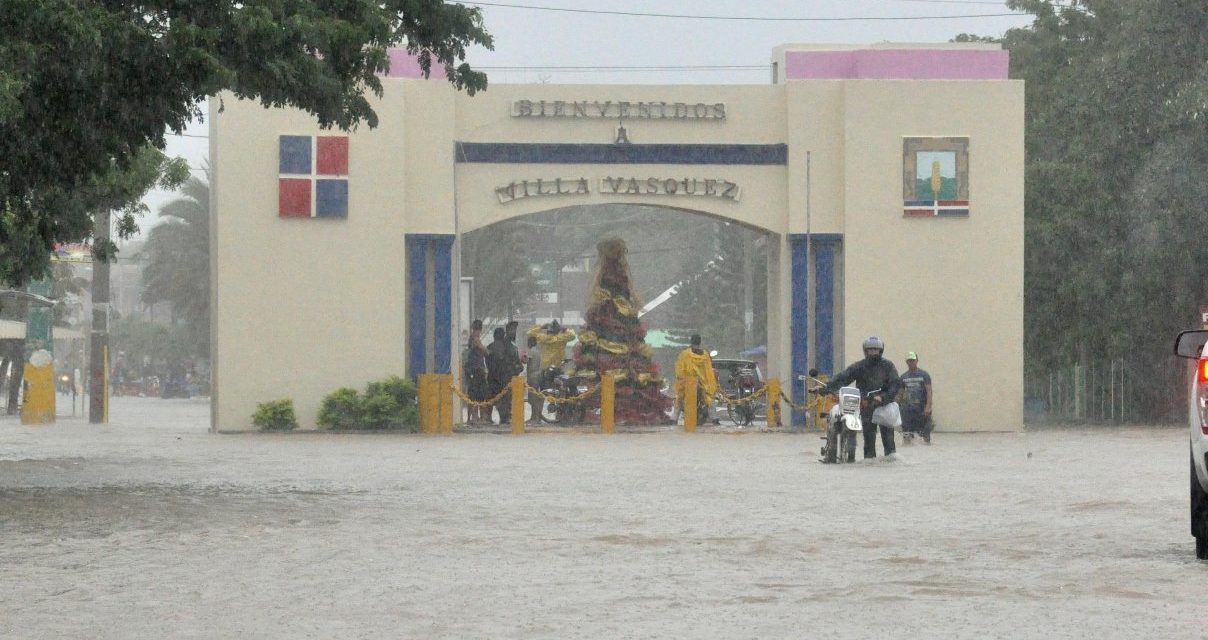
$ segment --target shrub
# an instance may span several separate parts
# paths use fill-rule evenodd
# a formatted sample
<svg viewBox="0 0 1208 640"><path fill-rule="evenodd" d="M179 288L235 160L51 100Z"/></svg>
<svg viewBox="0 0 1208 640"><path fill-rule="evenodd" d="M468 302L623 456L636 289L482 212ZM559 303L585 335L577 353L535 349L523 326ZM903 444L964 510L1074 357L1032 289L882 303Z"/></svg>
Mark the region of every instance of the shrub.
<svg viewBox="0 0 1208 640"><path fill-rule="evenodd" d="M382 394L392 396L399 407L406 407L416 405L417 401L417 391L415 386L410 380L396 376L391 376L382 381L369 383L365 392L366 397Z"/></svg>
<svg viewBox="0 0 1208 640"><path fill-rule="evenodd" d="M341 388L324 398L317 420L321 428L339 430L398 430L414 432L418 430L419 421L416 388L412 382L397 376L392 376L384 380L368 383L363 395L359 395L355 389Z"/></svg>
<svg viewBox="0 0 1208 640"><path fill-rule="evenodd" d="M360 428L363 414L363 401L355 389L345 387L337 390L326 396L322 402L317 419L318 426L324 429L347 430Z"/></svg>
<svg viewBox="0 0 1208 640"><path fill-rule="evenodd" d="M367 429L384 430L400 428L401 424L400 414L401 408L391 396L384 394L366 395L363 402L363 426Z"/></svg>
<svg viewBox="0 0 1208 640"><path fill-rule="evenodd" d="M419 421L416 389L412 381L396 376L392 376L382 381L369 383L366 388L362 405L365 428L374 429L404 430L413 432L418 430Z"/></svg>
<svg viewBox="0 0 1208 640"><path fill-rule="evenodd" d="M286 431L293 430L298 426L293 404L291 399L283 399L258 404L256 412L252 416L253 425L264 431Z"/></svg>

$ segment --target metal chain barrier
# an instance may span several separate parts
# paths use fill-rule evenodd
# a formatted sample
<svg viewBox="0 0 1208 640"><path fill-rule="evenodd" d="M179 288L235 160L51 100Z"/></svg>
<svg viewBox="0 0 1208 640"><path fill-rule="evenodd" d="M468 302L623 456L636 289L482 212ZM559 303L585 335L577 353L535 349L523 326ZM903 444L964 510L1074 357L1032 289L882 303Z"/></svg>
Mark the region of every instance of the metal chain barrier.
<svg viewBox="0 0 1208 640"><path fill-rule="evenodd" d="M481 401L476 401L472 399L455 385L450 385L450 389L467 405L479 407L492 407L510 392L510 387L506 387L493 397L487 400Z"/></svg>
<svg viewBox="0 0 1208 640"><path fill-rule="evenodd" d="M806 403L800 405L793 403L789 397L782 391L780 394L782 401L788 405L792 410L799 411L808 411L812 409L816 401L806 401Z"/></svg>
<svg viewBox="0 0 1208 640"><path fill-rule="evenodd" d="M561 397L548 395L541 390L526 384L526 387L530 393L534 393L542 397L546 403L552 404L571 403L580 402L599 392L601 386L599 384L576 396L570 397Z"/></svg>
<svg viewBox="0 0 1208 640"><path fill-rule="evenodd" d="M823 400L825 396L819 392L826 388L823 386L816 386L815 388L806 390L807 400L801 405L796 404L782 391L780 395L782 401L789 406L791 410L808 413L816 420L820 420L824 414L823 407Z"/></svg>
<svg viewBox="0 0 1208 640"><path fill-rule="evenodd" d="M601 391L599 384L576 396L564 398L547 394L540 390L526 384L527 390L541 396L547 403L554 404L580 402ZM482 401L475 401L455 385L450 385L450 389L467 405L481 407L492 407L511 392L510 387L506 387L493 397Z"/></svg>
<svg viewBox="0 0 1208 640"><path fill-rule="evenodd" d="M744 404L748 404L768 394L766 385L754 391L749 395L738 397L732 397L719 390L715 393L715 397L725 404L731 407Z"/></svg>

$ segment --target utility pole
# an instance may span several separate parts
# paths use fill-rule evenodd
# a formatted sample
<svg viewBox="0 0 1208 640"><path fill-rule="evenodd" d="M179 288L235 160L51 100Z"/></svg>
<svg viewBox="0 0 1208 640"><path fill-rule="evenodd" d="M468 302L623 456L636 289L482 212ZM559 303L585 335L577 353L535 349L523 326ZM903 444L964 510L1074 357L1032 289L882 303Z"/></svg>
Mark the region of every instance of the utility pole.
<svg viewBox="0 0 1208 640"><path fill-rule="evenodd" d="M107 422L106 408L108 395L108 374L107 370L109 335L110 270L109 262L102 260L93 260L91 293L92 299L92 328L90 336L89 375L89 423L96 424ZM96 214L94 222L94 247L107 244L110 238L110 214L107 210Z"/></svg>
<svg viewBox="0 0 1208 640"><path fill-rule="evenodd" d="M754 251L754 234L747 228L738 228L739 232L743 234L743 276L744 280L743 303L744 341L743 348L748 349L754 347L753 325L754 321L754 275L752 261L752 255Z"/></svg>

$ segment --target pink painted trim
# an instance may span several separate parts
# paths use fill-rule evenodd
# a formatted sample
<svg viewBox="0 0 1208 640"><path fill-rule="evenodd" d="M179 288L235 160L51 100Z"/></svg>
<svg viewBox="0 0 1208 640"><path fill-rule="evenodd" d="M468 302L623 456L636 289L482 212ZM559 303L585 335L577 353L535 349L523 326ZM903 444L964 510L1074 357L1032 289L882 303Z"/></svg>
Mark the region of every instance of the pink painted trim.
<svg viewBox="0 0 1208 640"><path fill-rule="evenodd" d="M409 54L405 48L392 48L387 51L391 67L385 77L400 78L423 79L423 75L417 57ZM444 68L434 62L431 68L430 79L446 79L446 74Z"/></svg>
<svg viewBox="0 0 1208 640"><path fill-rule="evenodd" d="M971 49L863 49L840 51L786 51L785 76L788 80L821 79L887 79L1008 80L1009 52L1005 50Z"/></svg>

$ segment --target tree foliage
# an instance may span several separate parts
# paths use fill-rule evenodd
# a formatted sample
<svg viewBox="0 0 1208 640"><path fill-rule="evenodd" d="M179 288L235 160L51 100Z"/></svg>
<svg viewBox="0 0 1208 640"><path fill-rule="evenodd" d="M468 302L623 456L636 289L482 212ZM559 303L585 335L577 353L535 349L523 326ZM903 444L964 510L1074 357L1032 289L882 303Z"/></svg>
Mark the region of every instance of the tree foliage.
<svg viewBox="0 0 1208 640"><path fill-rule="evenodd" d="M187 361L191 354L182 327L174 327L138 319L128 318L118 318L111 323L111 352L115 361L120 354L131 369L129 375L136 377L147 375L162 375L170 365Z"/></svg>
<svg viewBox="0 0 1208 640"><path fill-rule="evenodd" d="M81 241L93 235L96 213L111 216L114 227L120 237L127 238L138 232L136 218L146 211L140 199L154 187L175 188L186 178L188 170L183 160L168 158L157 149L146 147L138 150L125 166L112 165L106 170L73 185L66 182L48 184L28 192L23 198L10 198L4 201L0 216L0 281L19 288L33 279L47 275L54 242ZM117 253L113 241L105 240L94 243L94 258L110 261ZM0 189L7 183L6 160L0 156Z"/></svg>
<svg viewBox="0 0 1208 640"><path fill-rule="evenodd" d="M1204 205L1208 190L1208 16L1202 1L1088 0L1056 4L1041 0L1013 0L1008 4L1036 15L1032 26L1008 32L1003 40L1011 52L1011 76L1026 81L1027 154L1025 340L1028 376L1042 376L1052 367L1125 356L1135 363L1131 378L1150 402L1142 409L1156 417L1165 411L1165 376L1158 375L1169 366L1169 344L1175 331L1193 324L1198 305L1208 303L1208 209Z"/></svg>
<svg viewBox="0 0 1208 640"><path fill-rule="evenodd" d="M754 289L751 293L753 304L752 338L749 344L745 339L745 315L746 281L744 274L744 257L748 236L758 232L729 223L714 223L709 233L694 238L694 250L683 264L677 293L666 303L669 308L666 323L670 339L686 347L692 334L700 333L706 350L716 349L724 357L737 357L741 351L764 344L766 339L767 242L752 242L751 266Z"/></svg>
<svg viewBox="0 0 1208 640"><path fill-rule="evenodd" d="M114 182L164 146L165 130L180 132L191 119L200 117L200 101L223 90L274 107L294 106L314 115L321 126L351 129L363 121L372 128L378 121L366 95L382 93L378 75L388 69L387 47L402 44L417 57L426 74L434 64L444 68L451 83L471 93L486 87L486 76L461 62L471 44L491 45L478 9L436 0L216 0L185 2L170 0L7 0L0 2L0 242L0 277L18 284L45 270L45 258L55 241L80 240L89 234L86 214L125 207L139 199L126 197L108 207L95 189ZM133 216L119 216L119 234L131 228Z"/></svg>
<svg viewBox="0 0 1208 640"><path fill-rule="evenodd" d="M144 258L142 303L150 305L165 301L170 305L173 319L180 323L193 355L207 357L209 350L210 287L209 264L210 213L208 184L192 176L181 188L182 197L167 203L158 211L162 222L151 229L140 256Z"/></svg>

